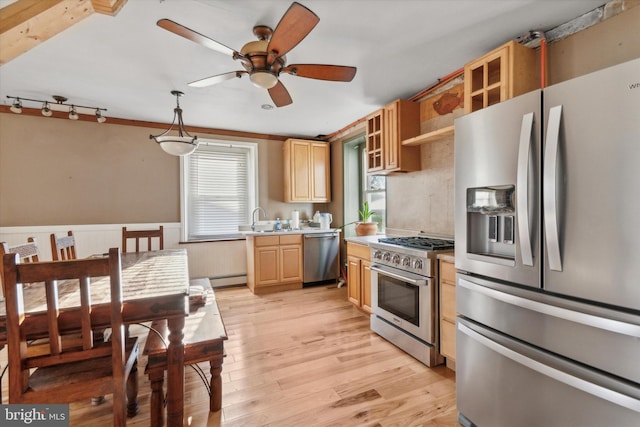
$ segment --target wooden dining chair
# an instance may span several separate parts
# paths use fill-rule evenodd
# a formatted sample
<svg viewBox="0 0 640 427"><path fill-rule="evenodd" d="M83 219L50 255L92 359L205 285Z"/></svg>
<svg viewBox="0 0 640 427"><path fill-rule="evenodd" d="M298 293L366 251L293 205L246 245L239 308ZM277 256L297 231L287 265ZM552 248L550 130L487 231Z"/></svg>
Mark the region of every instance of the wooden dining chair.
<svg viewBox="0 0 640 427"><path fill-rule="evenodd" d="M126 415L133 416L137 411L137 361L139 346L137 338L125 336L122 311L123 305L122 274L119 248L111 248L107 257L65 261L58 261L21 264L17 254L4 255L4 280L7 292L6 304L7 312L6 319L9 371L9 403L49 403L53 404L68 403L101 395L113 394L113 426L126 426ZM91 289L97 277L110 287L110 300L107 304L109 316L102 320L110 323L112 333L109 341L95 339L93 331L96 314L91 302ZM21 287L23 282L42 282L46 296L47 305L45 313L26 315ZM80 305L77 309L61 309L58 299L58 281L64 281L66 286L73 282L77 283ZM40 346L33 342L28 347L27 340L31 339L30 332L41 328L43 323L47 324L48 336Z"/></svg>
<svg viewBox="0 0 640 427"><path fill-rule="evenodd" d="M10 246L5 242L0 242L0 261L5 254L18 254L22 262L39 262L39 252L36 239L32 237L29 237L27 243L18 245ZM4 283L1 276L3 271L1 260L0 263L0 281L2 281L2 296L5 296Z"/></svg>
<svg viewBox="0 0 640 427"><path fill-rule="evenodd" d="M53 260L76 260L75 240L72 231L68 231L67 235L62 237L58 237L54 234L50 234L52 257Z"/></svg>
<svg viewBox="0 0 640 427"><path fill-rule="evenodd" d="M135 239L135 252L140 252L140 240L147 239L147 251L152 251L152 239L158 239L158 249L164 249L163 226L159 226L159 230L127 230L127 226L122 228L122 251L127 253L127 241L130 239Z"/></svg>

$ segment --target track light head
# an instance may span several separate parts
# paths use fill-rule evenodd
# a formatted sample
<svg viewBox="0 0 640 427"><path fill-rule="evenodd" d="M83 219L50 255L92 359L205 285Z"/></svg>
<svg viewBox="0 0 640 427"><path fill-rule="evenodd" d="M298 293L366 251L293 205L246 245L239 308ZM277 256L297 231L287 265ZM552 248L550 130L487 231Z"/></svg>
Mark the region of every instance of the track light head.
<svg viewBox="0 0 640 427"><path fill-rule="evenodd" d="M16 98L14 102L10 108L11 111L17 114L23 113L22 112L22 104L19 98Z"/></svg>
<svg viewBox="0 0 640 427"><path fill-rule="evenodd" d="M49 106L48 102L45 102L41 110L42 115L46 117L51 117L53 113Z"/></svg>

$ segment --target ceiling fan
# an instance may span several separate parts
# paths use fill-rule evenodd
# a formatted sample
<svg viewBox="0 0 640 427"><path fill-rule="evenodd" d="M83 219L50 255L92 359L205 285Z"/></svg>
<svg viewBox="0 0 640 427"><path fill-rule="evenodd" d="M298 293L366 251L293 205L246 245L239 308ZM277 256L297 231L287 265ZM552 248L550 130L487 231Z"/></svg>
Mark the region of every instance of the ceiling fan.
<svg viewBox="0 0 640 427"><path fill-rule="evenodd" d="M229 55L235 60L239 60L245 69L216 75L189 83L190 87L205 87L248 74L251 81L256 86L267 89L276 107L287 106L293 102L289 93L278 77L282 72L296 76L321 80L349 82L355 77L356 67L334 65L312 64L295 64L287 65L285 55L307 36L319 21L319 17L303 5L293 2L274 30L264 25L256 25L252 31L259 40L246 43L239 52L232 49L208 37L168 19L161 19L156 23L159 27L221 53Z"/></svg>

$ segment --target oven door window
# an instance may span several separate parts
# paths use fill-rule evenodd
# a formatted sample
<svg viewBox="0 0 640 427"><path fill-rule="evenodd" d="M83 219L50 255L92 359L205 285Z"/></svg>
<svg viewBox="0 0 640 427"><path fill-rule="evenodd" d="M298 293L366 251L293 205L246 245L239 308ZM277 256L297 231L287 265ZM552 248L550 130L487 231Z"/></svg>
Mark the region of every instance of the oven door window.
<svg viewBox="0 0 640 427"><path fill-rule="evenodd" d="M395 315L419 327L419 287L379 273L378 276L378 306L382 309Z"/></svg>

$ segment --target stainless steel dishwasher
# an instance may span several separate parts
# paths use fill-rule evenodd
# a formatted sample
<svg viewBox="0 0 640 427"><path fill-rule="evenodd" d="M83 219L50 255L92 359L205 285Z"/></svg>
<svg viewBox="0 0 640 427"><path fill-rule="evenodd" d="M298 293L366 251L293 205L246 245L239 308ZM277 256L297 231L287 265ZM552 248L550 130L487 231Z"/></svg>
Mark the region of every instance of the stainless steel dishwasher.
<svg viewBox="0 0 640 427"><path fill-rule="evenodd" d="M332 280L339 278L339 261L338 257L339 247L339 232L327 232L325 233L314 233L304 234L304 283L309 283Z"/></svg>

